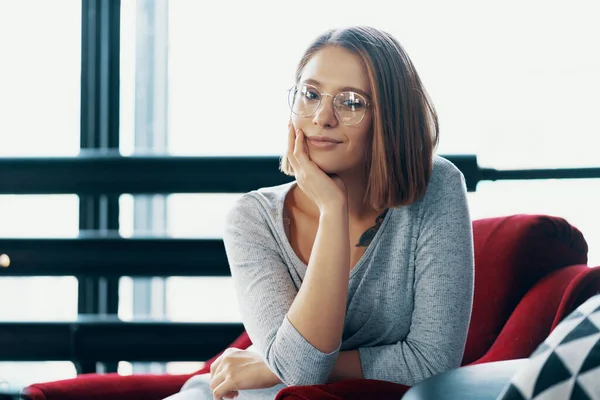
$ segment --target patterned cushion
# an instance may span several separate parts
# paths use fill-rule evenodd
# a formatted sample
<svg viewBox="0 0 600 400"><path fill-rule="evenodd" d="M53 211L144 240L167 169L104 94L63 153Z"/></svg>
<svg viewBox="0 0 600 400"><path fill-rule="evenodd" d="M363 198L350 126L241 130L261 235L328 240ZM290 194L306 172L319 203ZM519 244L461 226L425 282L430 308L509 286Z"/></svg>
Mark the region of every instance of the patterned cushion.
<svg viewBox="0 0 600 400"><path fill-rule="evenodd" d="M595 295L581 305L559 324L530 357L527 367L517 373L511 380L497 400L547 400L582 399L600 400L600 295Z"/></svg>

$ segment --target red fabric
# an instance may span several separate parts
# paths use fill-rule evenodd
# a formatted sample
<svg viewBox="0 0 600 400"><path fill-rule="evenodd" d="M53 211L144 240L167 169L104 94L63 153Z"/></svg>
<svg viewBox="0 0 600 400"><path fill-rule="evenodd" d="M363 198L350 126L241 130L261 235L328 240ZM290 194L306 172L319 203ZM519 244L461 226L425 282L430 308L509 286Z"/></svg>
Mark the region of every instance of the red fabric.
<svg viewBox="0 0 600 400"><path fill-rule="evenodd" d="M517 215L479 220L473 222L476 272L473 313L462 365L485 362L528 357L562 319L585 300L600 291L600 268L587 268L587 245L581 233L561 218L538 215ZM31 385L22 394L24 399L35 400L108 399L112 400L161 399L176 392L190 376L206 372L217 354L202 370L190 375L149 375L119 376L115 374L101 375L90 374L67 380ZM364 380L349 380L323 385L284 388L276 399L305 400L399 399L408 387L385 381ZM245 349L251 344L245 333L230 346Z"/></svg>
<svg viewBox="0 0 600 400"><path fill-rule="evenodd" d="M115 373L102 375L90 374L84 374L72 379L32 385L23 390L22 396L26 399L45 400L81 400L85 399L90 400L122 399L135 400L159 400L179 391L185 382L193 374L185 375L154 375L146 374L142 375L122 376Z"/></svg>
<svg viewBox="0 0 600 400"><path fill-rule="evenodd" d="M275 400L362 400L399 400L410 387L385 381L358 379L353 379L322 385L288 387L281 390Z"/></svg>
<svg viewBox="0 0 600 400"><path fill-rule="evenodd" d="M583 297L579 296L582 288L581 283L593 282L596 290L600 289L600 267L590 268L586 265L573 265L553 272L536 284L523 298L507 321L497 338L485 355L469 365L495 361L508 360L528 357L566 315L582 303Z"/></svg>
<svg viewBox="0 0 600 400"><path fill-rule="evenodd" d="M469 364L484 356L496 339L523 296L541 279L556 269L575 264L585 264L587 260L587 245L580 231L561 218L539 215L514 215L514 216L491 218L473 221L475 259L475 290L471 326L469 330L463 364ZM553 295L561 297L562 292Z"/></svg>

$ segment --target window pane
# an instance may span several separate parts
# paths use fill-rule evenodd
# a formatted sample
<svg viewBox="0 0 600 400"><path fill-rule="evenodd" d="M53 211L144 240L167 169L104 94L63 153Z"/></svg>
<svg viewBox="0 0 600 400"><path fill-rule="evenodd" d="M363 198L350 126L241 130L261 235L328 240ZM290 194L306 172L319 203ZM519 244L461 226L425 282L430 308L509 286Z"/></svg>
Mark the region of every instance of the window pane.
<svg viewBox="0 0 600 400"><path fill-rule="evenodd" d="M175 194L169 196L167 202L167 233L172 236L179 237L221 238L225 218L228 211L241 196L241 194Z"/></svg>
<svg viewBox="0 0 600 400"><path fill-rule="evenodd" d="M0 2L0 35L2 39L2 60L0 67L0 155L76 155L79 149L81 26L81 0L48 1L44 0L7 0Z"/></svg>
<svg viewBox="0 0 600 400"><path fill-rule="evenodd" d="M215 322L241 322L241 317L238 309L232 278L221 278L213 277L209 278L191 277L172 277L167 279L167 315L169 319L176 321Z"/></svg>
<svg viewBox="0 0 600 400"><path fill-rule="evenodd" d="M78 209L79 205L78 196L74 195L0 195L0 237L74 237L78 235L79 213Z"/></svg>

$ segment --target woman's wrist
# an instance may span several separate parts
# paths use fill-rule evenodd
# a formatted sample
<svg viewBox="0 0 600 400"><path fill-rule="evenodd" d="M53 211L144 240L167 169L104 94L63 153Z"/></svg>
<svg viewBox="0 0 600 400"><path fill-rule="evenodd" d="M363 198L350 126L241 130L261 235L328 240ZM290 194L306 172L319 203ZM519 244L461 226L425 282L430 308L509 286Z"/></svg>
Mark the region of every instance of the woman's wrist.
<svg viewBox="0 0 600 400"><path fill-rule="evenodd" d="M319 208L320 212L320 216L321 218L325 217L326 218L330 216L337 217L347 217L348 213L347 201L344 199L331 199L326 203L322 204Z"/></svg>
<svg viewBox="0 0 600 400"><path fill-rule="evenodd" d="M266 362L263 358L264 368L264 373L266 378L269 383L270 387L274 386L278 384L282 383L281 379L273 372L272 371L266 363Z"/></svg>

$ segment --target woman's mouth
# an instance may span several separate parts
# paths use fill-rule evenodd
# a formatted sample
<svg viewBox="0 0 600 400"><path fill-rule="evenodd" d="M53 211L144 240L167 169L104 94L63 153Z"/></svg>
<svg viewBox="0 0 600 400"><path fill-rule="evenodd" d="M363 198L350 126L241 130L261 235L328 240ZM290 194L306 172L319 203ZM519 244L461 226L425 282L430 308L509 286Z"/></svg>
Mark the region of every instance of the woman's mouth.
<svg viewBox="0 0 600 400"><path fill-rule="evenodd" d="M321 149L332 149L343 142L332 138L321 136L312 136L307 138L309 146Z"/></svg>

